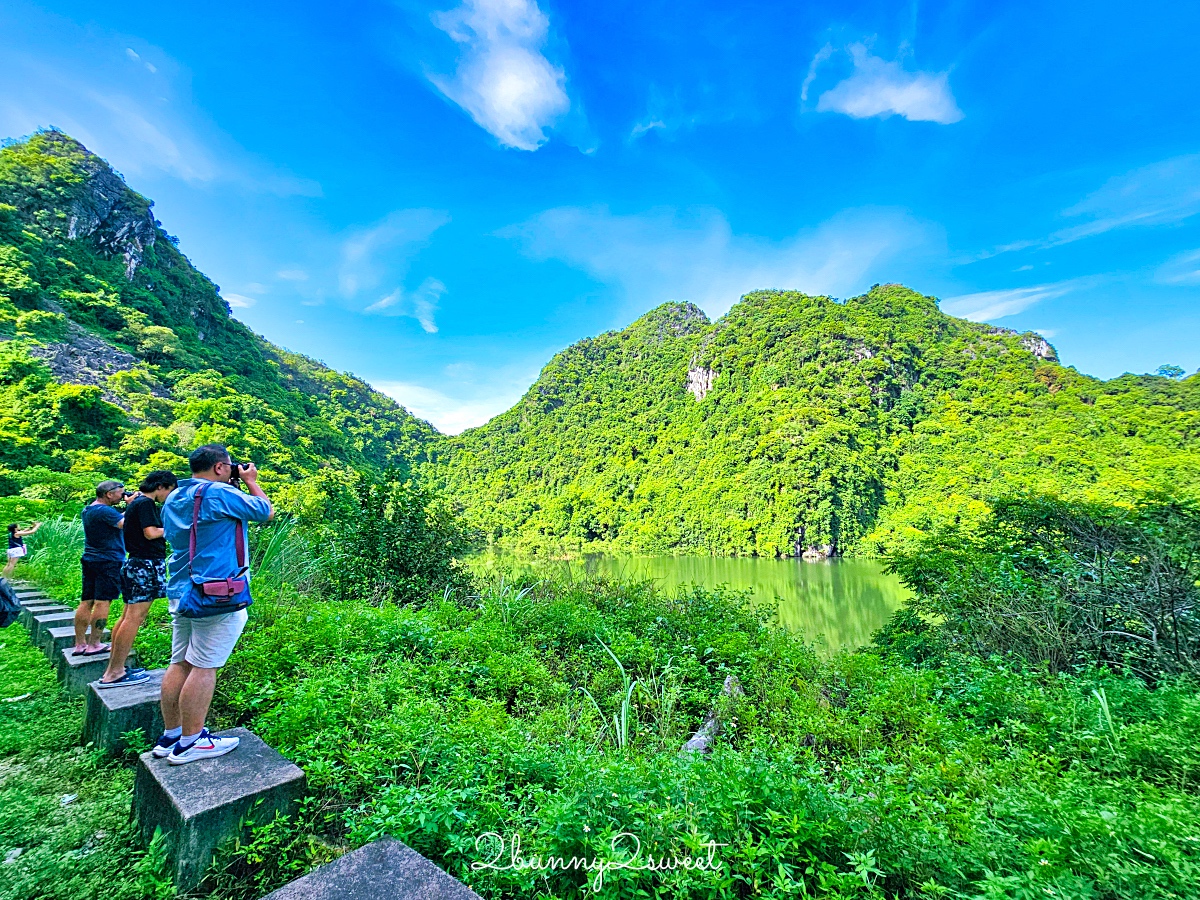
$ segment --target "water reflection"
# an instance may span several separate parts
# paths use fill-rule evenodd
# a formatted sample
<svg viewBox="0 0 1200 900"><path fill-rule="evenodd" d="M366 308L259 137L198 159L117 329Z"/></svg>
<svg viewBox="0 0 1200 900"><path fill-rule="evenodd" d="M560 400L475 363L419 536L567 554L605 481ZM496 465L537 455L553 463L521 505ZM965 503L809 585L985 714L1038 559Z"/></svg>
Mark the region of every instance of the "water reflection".
<svg viewBox="0 0 1200 900"><path fill-rule="evenodd" d="M736 590L752 590L754 601L776 606L781 623L831 651L841 647L855 648L869 642L872 633L883 625L908 594L895 575L884 575L881 564L870 560L842 559L814 562L791 559L587 555L580 561L560 565L583 566L587 572L609 577L639 580L652 579L669 592L694 584L709 587L725 585Z"/></svg>

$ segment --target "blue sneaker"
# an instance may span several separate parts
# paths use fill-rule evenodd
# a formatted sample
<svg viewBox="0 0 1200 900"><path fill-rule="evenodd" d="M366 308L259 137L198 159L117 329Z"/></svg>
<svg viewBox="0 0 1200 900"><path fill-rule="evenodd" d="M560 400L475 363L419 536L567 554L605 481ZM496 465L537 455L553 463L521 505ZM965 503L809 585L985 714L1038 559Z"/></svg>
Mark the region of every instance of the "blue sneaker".
<svg viewBox="0 0 1200 900"><path fill-rule="evenodd" d="M154 757L159 759L167 757L179 742L180 738L176 737L174 738L168 737L164 734L159 737L151 752Z"/></svg>
<svg viewBox="0 0 1200 900"><path fill-rule="evenodd" d="M121 677L111 682L106 682L98 679L95 683L98 689L106 689L127 686L143 682L149 679L149 673L143 669L139 671L131 671L127 669Z"/></svg>

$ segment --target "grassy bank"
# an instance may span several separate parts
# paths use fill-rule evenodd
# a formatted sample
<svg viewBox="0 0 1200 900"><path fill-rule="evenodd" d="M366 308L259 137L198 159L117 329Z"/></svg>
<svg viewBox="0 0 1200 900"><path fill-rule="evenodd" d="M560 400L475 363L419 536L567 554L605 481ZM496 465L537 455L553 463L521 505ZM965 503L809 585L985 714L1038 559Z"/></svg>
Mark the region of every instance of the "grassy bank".
<svg viewBox="0 0 1200 900"><path fill-rule="evenodd" d="M1185 898L1200 893L1200 701L1188 680L1164 680L1156 688L1097 669L1054 675L960 654L921 669L876 649L820 660L797 636L775 628L740 597L702 591L668 597L647 585L499 577L408 607L350 599L333 604L303 591L306 551L298 544L264 567L250 626L221 681L214 713L219 725L246 724L307 770L312 797L297 825L260 829L252 843L226 852L200 895L252 899L321 861L387 832L405 841L490 898L587 896L593 873L471 868L497 854L481 834L520 835L521 855L618 859L635 835L645 857L701 856L713 841L718 871L609 871L600 897L950 897ZM121 763L101 764L74 748L81 707L57 699L45 662L10 628L0 653L5 698L36 689L29 700L0 705L4 728L0 855L19 845L21 880L0 897L110 897L114 874L126 896L150 896L154 860L121 837L131 774ZM732 673L747 695L724 711L729 724L710 757L681 755L678 748L698 726ZM70 585L51 576L75 569L70 536L48 525L25 570L65 593ZM149 665L165 661L166 633L161 610L137 646ZM47 814L68 792L78 794L70 828ZM81 852L77 875L55 881L52 870Z"/></svg>

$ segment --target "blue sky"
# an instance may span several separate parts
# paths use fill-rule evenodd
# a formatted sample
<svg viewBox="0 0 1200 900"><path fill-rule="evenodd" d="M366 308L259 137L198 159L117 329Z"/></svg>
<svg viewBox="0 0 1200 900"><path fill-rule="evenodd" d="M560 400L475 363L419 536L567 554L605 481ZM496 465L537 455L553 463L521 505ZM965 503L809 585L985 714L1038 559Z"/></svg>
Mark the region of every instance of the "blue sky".
<svg viewBox="0 0 1200 900"><path fill-rule="evenodd" d="M156 213L192 261L216 281L240 318L273 341L364 377L446 431L478 424L515 402L553 352L586 335L621 327L661 301L692 300L717 317L748 290L773 286L850 297L878 282L901 282L942 299L948 312L1048 336L1066 363L1103 378L1173 363L1193 372L1200 364L1200 82L1194 63L1200 8L1197 4L927 3L579 3L521 0L319 4L10 3L0 9L0 135L15 136L52 124L85 141L156 202Z"/></svg>

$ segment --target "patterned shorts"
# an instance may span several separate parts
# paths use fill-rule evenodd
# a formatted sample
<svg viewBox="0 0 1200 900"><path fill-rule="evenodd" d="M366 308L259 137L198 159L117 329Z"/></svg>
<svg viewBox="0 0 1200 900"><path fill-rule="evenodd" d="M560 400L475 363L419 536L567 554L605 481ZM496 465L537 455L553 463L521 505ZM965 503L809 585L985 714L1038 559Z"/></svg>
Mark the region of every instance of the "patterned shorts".
<svg viewBox="0 0 1200 900"><path fill-rule="evenodd" d="M167 570L165 560L140 559L131 557L124 562L121 572L121 585L124 603L148 603L166 595Z"/></svg>

